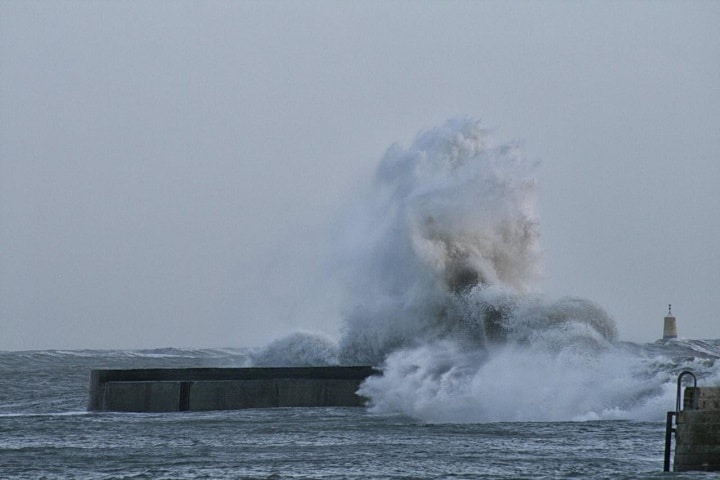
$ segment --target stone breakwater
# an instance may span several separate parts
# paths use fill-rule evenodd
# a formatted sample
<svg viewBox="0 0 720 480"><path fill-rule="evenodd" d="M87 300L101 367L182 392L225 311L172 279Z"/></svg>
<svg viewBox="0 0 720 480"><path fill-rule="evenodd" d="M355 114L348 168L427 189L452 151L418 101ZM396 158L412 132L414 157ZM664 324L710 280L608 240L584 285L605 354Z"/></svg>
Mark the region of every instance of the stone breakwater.
<svg viewBox="0 0 720 480"><path fill-rule="evenodd" d="M358 407L365 405L366 400L355 392L367 377L381 373L369 366L350 366L346 367L288 367L266 368L191 368L167 369L92 370L90 380L90 397L87 410L94 411L158 412L225 410L252 408L292 407L325 407L329 406Z"/></svg>

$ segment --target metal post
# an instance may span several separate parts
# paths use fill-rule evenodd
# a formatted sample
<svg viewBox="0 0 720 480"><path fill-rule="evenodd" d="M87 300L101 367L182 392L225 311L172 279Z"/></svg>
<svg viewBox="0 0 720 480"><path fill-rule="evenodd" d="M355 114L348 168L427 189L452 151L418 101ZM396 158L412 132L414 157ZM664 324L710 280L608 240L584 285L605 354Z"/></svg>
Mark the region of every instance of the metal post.
<svg viewBox="0 0 720 480"><path fill-rule="evenodd" d="M675 430L672 425L673 425L673 418L677 412L669 411L667 412L666 421L665 444L664 461L664 465L663 472L670 472L670 456L672 440L672 434Z"/></svg>
<svg viewBox="0 0 720 480"><path fill-rule="evenodd" d="M672 443L672 435L676 430L673 426L673 419L678 416L682 408L682 394L681 390L682 380L684 376L688 375L693 378L693 384L695 388L693 398L693 403L692 408L697 410L697 399L698 395L697 390L697 379L693 372L689 371L684 371L679 374L677 381L676 406L676 410L667 412L666 421L665 443L664 460L664 466L663 471L668 472L670 471L670 458Z"/></svg>

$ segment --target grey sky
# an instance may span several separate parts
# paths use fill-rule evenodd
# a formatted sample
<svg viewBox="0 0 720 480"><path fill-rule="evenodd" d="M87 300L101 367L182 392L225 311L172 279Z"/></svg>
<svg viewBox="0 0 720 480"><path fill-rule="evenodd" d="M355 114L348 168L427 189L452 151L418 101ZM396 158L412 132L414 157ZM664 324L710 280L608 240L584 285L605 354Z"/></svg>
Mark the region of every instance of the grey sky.
<svg viewBox="0 0 720 480"><path fill-rule="evenodd" d="M598 302L616 318L622 339L651 342L660 336L667 303L672 303L682 337L720 338L720 28L720 2L189 2L20 2L0 0L0 349L253 346L297 329L337 333L339 319L331 283L321 275L326 228L355 189L366 181L387 147L459 114L482 118L500 141L521 139L527 156L542 161L539 202L546 277L541 287L551 295L579 295Z"/></svg>

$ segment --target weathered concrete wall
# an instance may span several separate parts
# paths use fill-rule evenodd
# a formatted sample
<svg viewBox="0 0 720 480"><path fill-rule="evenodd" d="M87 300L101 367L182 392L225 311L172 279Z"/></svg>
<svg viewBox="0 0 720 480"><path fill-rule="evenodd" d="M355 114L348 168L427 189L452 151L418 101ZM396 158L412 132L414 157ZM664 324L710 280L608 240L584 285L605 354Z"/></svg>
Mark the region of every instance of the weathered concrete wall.
<svg viewBox="0 0 720 480"><path fill-rule="evenodd" d="M720 410L707 411L697 410L686 410L679 413L676 428L676 441L674 465L676 471L700 470L709 471L720 471Z"/></svg>
<svg viewBox="0 0 720 480"><path fill-rule="evenodd" d="M697 410L720 410L720 387L686 387L685 390L683 402L683 410L690 410L694 409L693 404L697 396Z"/></svg>
<svg viewBox="0 0 720 480"><path fill-rule="evenodd" d="M93 370L91 376L89 410L151 412L218 410L253 408L333 406L363 406L366 400L355 394L363 380L378 372L370 367L353 367L235 368L147 369L125 370Z"/></svg>
<svg viewBox="0 0 720 480"><path fill-rule="evenodd" d="M685 410L679 412L676 422L676 442L674 464L674 471L720 471L720 388L710 388L706 387L698 388L689 387L685 389L684 404ZM697 410L692 410L694 398L697 398Z"/></svg>

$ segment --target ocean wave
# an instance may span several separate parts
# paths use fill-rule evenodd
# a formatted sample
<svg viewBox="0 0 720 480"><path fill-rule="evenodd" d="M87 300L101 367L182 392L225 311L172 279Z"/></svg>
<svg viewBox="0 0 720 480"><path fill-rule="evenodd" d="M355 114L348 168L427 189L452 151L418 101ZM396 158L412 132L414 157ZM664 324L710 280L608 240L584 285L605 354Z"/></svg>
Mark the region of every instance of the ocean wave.
<svg viewBox="0 0 720 480"><path fill-rule="evenodd" d="M692 368L709 384L720 379L717 360L720 343L716 341L675 341L641 345L620 342L615 321L599 304L584 298L547 298L539 288L541 273L540 223L535 208L537 163L524 159L518 142L496 143L491 132L474 119L460 118L419 134L408 148L392 145L381 160L372 184L343 215L342 234L335 238L331 276L344 288L342 336L335 344L297 335L270 345L267 351L289 364L337 361L341 364L367 364L380 367L384 374L367 379L359 392L368 398L371 410L378 413L400 413L431 422L466 422L605 419L660 419L668 406L674 406L675 378L682 369Z"/></svg>

